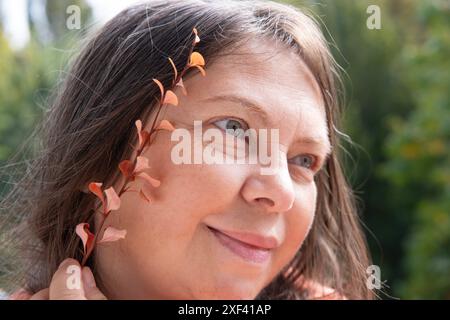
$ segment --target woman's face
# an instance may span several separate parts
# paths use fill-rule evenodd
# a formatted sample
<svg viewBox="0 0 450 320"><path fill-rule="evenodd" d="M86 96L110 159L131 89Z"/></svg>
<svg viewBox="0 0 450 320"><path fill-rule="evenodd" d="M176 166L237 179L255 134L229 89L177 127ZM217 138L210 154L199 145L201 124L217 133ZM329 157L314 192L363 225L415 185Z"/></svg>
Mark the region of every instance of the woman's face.
<svg viewBox="0 0 450 320"><path fill-rule="evenodd" d="M276 166L271 174L262 174L262 163L226 164L176 164L171 150L181 141L171 141L171 131L159 131L154 141L144 154L149 160L150 168L146 173L161 181L161 186L151 189L152 203L147 203L135 192L127 192L121 196L121 208L110 215L106 224L128 231L125 239L99 246L97 250L98 273L102 279L103 289L110 298L163 299L253 299L294 257L308 233L314 217L317 189L313 178L324 162L329 150L329 145L325 113L319 88L305 65L293 52L279 48L273 49L271 42L248 42L245 48L247 54L221 57L208 67L206 77L196 74L184 83L188 94L184 96L178 86L175 91L179 99L179 106L166 106L160 119L167 119L177 128L185 128L192 135L192 148L208 145L200 136L194 136L194 121L201 121L203 131L214 128L224 137L232 135L224 130L228 128L266 129L270 132L278 132L280 140L270 139L267 144L271 155L276 155ZM144 182L137 178L130 186L137 191ZM246 101L251 101L255 106L245 106Z"/></svg>

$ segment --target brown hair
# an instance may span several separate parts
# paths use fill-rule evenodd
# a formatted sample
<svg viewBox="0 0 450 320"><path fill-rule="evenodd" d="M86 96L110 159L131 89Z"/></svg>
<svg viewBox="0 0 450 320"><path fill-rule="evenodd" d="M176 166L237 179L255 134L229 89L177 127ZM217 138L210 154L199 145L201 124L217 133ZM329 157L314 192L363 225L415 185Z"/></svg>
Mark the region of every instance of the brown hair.
<svg viewBox="0 0 450 320"><path fill-rule="evenodd" d="M310 232L295 258L257 297L267 299L299 299L311 297L305 281L311 280L333 288L340 294L352 299L372 298L373 294L366 286L366 269L370 262L364 237L360 227L353 195L340 166L338 121L339 107L337 67L319 27L313 18L294 7L267 1L169 1L165 0L134 6L123 11L101 28L87 43L73 63L67 75L53 98L53 102L35 133L39 138L39 153L28 163L26 172L3 201L2 208L6 227L22 222L10 232L2 231L1 249L10 254L3 257L4 276L33 293L47 287L53 274L62 260L71 256L81 261L80 243L73 227L91 217L95 197L80 191L89 181L103 181L105 186L110 186L118 177L117 167L120 161L129 158L135 138L134 123L136 119L146 120L156 108L159 91L151 79L158 78L166 88L170 86L174 71L166 58L171 57L179 71L183 68L187 60L193 35L191 30L196 27L202 39L196 48L210 65L219 56L227 55L251 38L268 38L294 50L308 66L320 87L324 99L330 138L333 150L324 167L315 177L318 190L316 215ZM95 269L94 258L87 263Z"/></svg>

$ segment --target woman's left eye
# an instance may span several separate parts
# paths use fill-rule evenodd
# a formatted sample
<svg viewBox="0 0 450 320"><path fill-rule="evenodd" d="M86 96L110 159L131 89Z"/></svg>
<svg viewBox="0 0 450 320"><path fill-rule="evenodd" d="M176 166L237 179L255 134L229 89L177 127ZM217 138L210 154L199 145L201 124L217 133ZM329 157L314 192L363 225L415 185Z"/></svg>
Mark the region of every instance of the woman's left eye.
<svg viewBox="0 0 450 320"><path fill-rule="evenodd" d="M288 161L296 165L302 166L308 169L312 169L314 166L316 161L316 157L312 155L304 154L305 155L300 155L295 157Z"/></svg>
<svg viewBox="0 0 450 320"><path fill-rule="evenodd" d="M248 126L244 121L233 118L227 118L217 121L215 121L214 124L215 125L223 130L228 133L230 133L236 136L237 137L241 137L248 128Z"/></svg>

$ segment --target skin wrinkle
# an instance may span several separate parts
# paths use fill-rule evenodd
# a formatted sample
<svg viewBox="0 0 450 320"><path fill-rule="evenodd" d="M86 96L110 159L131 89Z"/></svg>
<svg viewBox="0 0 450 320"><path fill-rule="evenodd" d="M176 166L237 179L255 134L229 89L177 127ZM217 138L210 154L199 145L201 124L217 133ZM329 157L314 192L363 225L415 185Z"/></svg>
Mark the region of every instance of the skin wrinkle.
<svg viewBox="0 0 450 320"><path fill-rule="evenodd" d="M180 106L170 106L161 114L177 128L184 127L192 132L194 120L204 120L203 130L213 126L208 119L221 116L225 118L240 116L252 127L264 128L264 123L256 117L248 115L238 104L225 108L225 103L206 104L199 101L215 95L232 92L265 102L270 128L280 129L280 165L275 175L260 175L259 164L231 165L175 165L170 158L170 150L177 142L170 142L170 132L159 131L152 145L145 153L151 168L148 173L161 181L161 186L152 191L153 204L148 205L135 193L124 193L121 207L108 223L114 227L127 230L127 237L121 241L98 247L97 256L98 271L109 288L103 288L112 298L161 299L253 299L293 258L300 248L310 229L314 218L317 193L315 182L307 177L306 168L288 163L287 157L311 152L311 147L293 143L307 133L326 137L326 122L321 99L317 100L317 92L306 79L305 68L291 69L300 59L294 59L288 50L282 50L260 64L258 59L240 68L230 68L230 57L221 57L207 69L206 78L198 74L186 80L187 98L176 88ZM274 249L270 261L262 266L252 265L219 244L206 225L226 230L247 231L272 235L281 241L280 247ZM259 41L248 45L245 49L251 54L255 48L266 50L270 49L266 43ZM139 178L131 185L132 189L139 189ZM274 85L273 80L277 75L284 75L277 78L278 85ZM308 105L297 103L303 99L309 101ZM304 121L304 126L299 126L299 120Z"/></svg>

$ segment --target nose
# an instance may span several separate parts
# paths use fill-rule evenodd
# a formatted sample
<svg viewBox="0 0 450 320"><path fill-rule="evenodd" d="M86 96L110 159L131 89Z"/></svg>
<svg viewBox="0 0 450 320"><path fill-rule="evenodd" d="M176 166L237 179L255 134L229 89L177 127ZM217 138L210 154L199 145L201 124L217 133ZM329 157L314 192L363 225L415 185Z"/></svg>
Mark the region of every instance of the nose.
<svg viewBox="0 0 450 320"><path fill-rule="evenodd" d="M240 193L249 204L260 206L268 212L285 212L292 208L294 202L295 196L294 188L286 160L280 161L279 166L269 175L264 175L260 173L252 173L245 181Z"/></svg>

